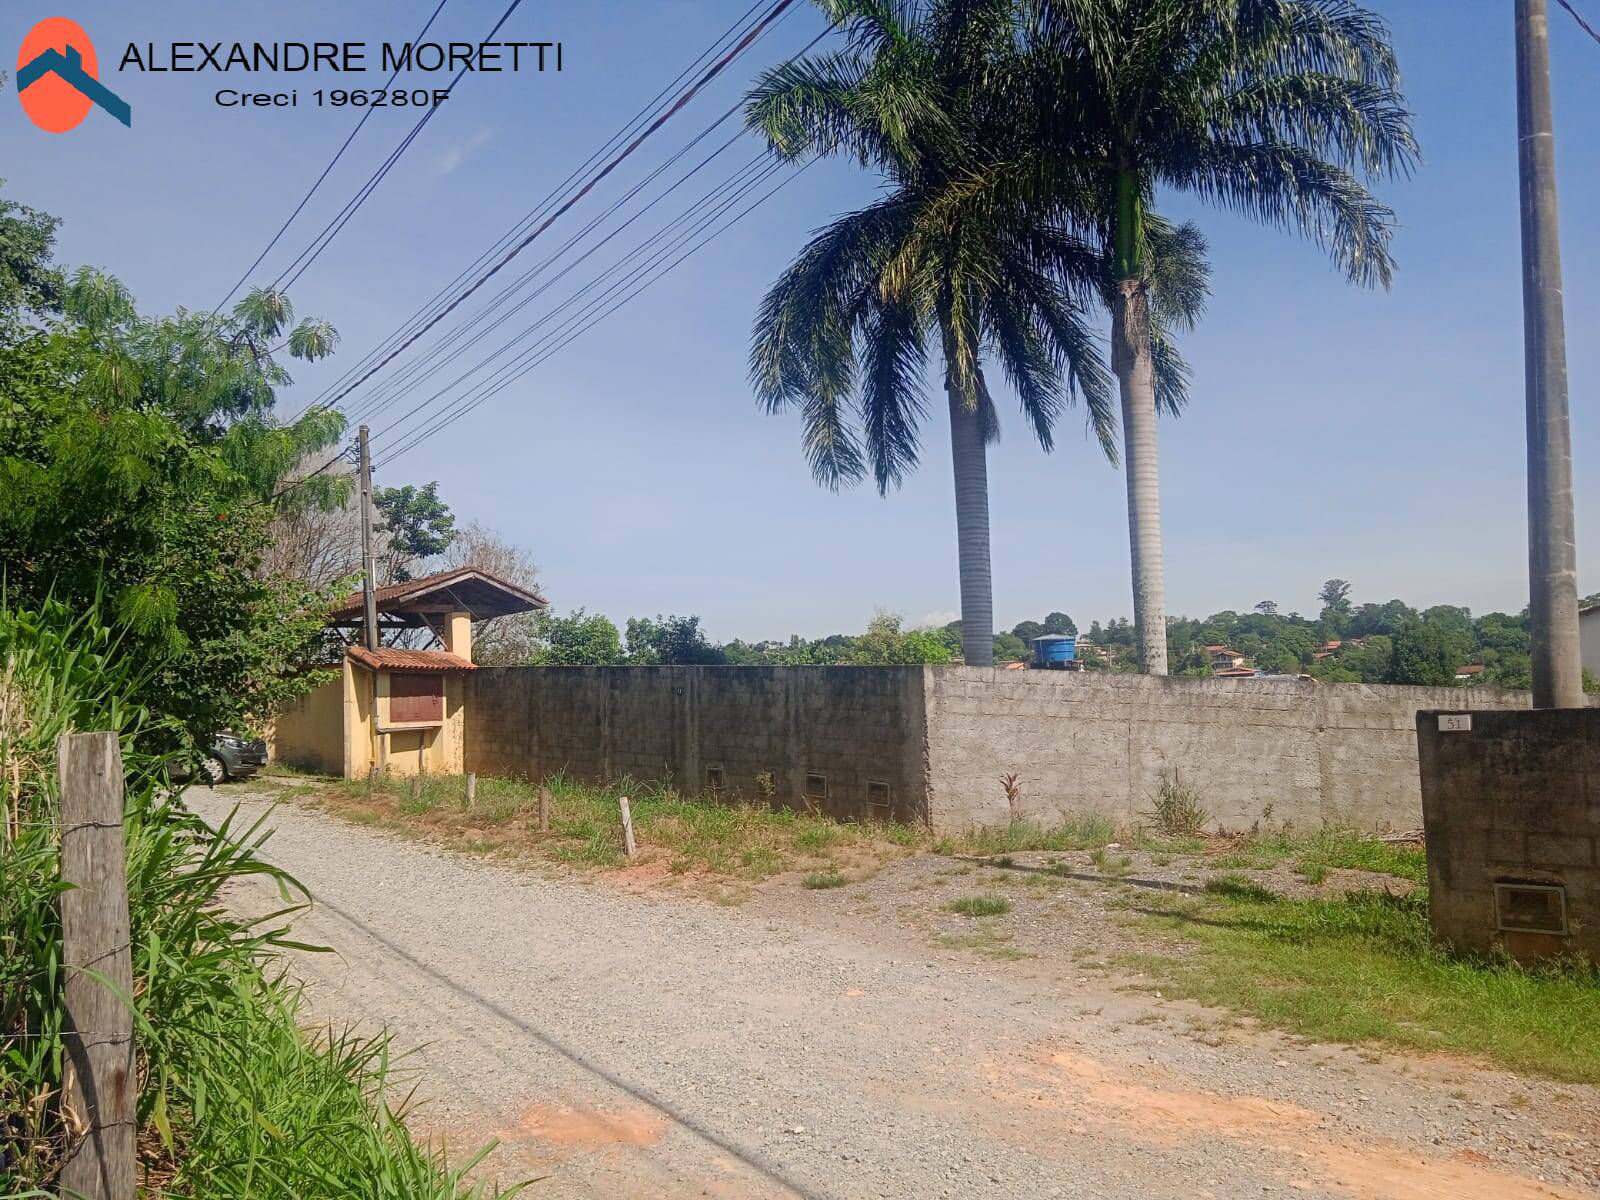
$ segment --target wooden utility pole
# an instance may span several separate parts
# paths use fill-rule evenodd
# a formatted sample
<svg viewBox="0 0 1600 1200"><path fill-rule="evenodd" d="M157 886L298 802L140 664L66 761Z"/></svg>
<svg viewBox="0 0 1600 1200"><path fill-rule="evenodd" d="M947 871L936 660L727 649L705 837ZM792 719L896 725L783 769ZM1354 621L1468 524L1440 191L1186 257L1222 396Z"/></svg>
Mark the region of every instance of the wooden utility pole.
<svg viewBox="0 0 1600 1200"><path fill-rule="evenodd" d="M117 734L107 732L64 735L57 741L62 830L59 872L67 888L61 894L66 1019L63 1100L76 1134L60 1174L61 1195L86 1200L135 1200L136 1082L132 1010L133 982L123 827L123 774Z"/></svg>
<svg viewBox="0 0 1600 1200"><path fill-rule="evenodd" d="M358 434L362 549L363 563L364 644L367 650L376 651L379 646L377 620L374 546L373 541L373 511L371 461L369 447L369 431L367 425L361 425Z"/></svg>
<svg viewBox="0 0 1600 1200"><path fill-rule="evenodd" d="M1575 525L1551 92L1549 72L1547 0L1515 0L1515 16L1525 349L1533 704L1537 708L1582 707L1584 700L1577 604Z"/></svg>

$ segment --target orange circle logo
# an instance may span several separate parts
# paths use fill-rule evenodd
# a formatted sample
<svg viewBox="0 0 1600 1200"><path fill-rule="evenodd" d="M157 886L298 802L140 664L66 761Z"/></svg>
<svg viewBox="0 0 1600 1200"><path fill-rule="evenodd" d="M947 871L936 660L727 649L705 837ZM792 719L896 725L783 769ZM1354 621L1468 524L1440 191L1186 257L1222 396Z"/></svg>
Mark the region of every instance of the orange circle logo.
<svg viewBox="0 0 1600 1200"><path fill-rule="evenodd" d="M85 31L75 21L62 17L49 17L37 23L23 40L17 63L19 96L25 112L39 128L52 133L62 133L72 130L84 120L95 103L91 96L72 81L75 72L80 71L91 80L98 78L98 64L93 44Z"/></svg>

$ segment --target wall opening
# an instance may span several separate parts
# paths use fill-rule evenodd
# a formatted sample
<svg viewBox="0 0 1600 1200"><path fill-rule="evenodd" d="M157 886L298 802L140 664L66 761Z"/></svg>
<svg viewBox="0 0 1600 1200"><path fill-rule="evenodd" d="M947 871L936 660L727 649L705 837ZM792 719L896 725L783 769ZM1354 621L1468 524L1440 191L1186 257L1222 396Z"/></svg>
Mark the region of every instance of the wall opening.
<svg viewBox="0 0 1600 1200"><path fill-rule="evenodd" d="M868 804L874 816L884 819L888 818L892 805L892 787L887 781L868 780L867 785L867 796Z"/></svg>
<svg viewBox="0 0 1600 1200"><path fill-rule="evenodd" d="M804 794L807 800L826 800L828 796L827 778L824 774L813 772L806 772L804 786Z"/></svg>
<svg viewBox="0 0 1600 1200"><path fill-rule="evenodd" d="M725 786L725 772L722 764L708 764L705 768L705 790L714 795L720 794Z"/></svg>
<svg viewBox="0 0 1600 1200"><path fill-rule="evenodd" d="M1565 905L1565 890L1564 886L1497 882L1495 886L1495 912L1497 930L1504 932L1542 933L1564 935L1568 932Z"/></svg>

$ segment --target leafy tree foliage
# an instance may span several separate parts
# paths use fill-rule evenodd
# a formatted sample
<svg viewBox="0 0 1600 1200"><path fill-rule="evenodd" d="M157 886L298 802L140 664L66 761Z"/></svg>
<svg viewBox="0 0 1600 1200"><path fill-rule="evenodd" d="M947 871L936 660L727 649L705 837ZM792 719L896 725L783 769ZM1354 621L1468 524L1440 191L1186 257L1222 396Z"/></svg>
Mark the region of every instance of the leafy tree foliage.
<svg viewBox="0 0 1600 1200"><path fill-rule="evenodd" d="M629 662L638 665L674 664L705 665L726 662L726 657L721 648L709 642L701 628L699 616L658 616L653 620L646 618L630 618L627 623L627 657Z"/></svg>
<svg viewBox="0 0 1600 1200"><path fill-rule="evenodd" d="M549 613L540 615L537 625L538 646L529 660L533 665L566 666L595 665L618 665L626 660L618 628L602 614L589 615L580 607L564 617Z"/></svg>
<svg viewBox="0 0 1600 1200"><path fill-rule="evenodd" d="M315 680L296 673L318 642L321 598L297 580L267 575L259 568L272 514L277 508L336 503L345 484L336 476L319 476L285 496L278 485L300 460L334 445L343 430L340 415L319 410L285 426L272 415L276 394L291 378L275 354L280 342L290 357L310 361L331 352L337 335L322 321L296 321L285 296L253 291L226 316L186 311L155 319L140 315L120 282L85 267L65 279L48 259L55 222L8 203L0 208L0 552L11 602L36 608L52 598L82 612L98 602L120 624L123 649L149 665L137 702L181 719L190 736L203 741L224 725L243 728Z"/></svg>
<svg viewBox="0 0 1600 1200"><path fill-rule="evenodd" d="M1061 612L1053 612L1047 615L1043 623L1043 629L1046 634L1076 636L1078 631L1075 623L1068 614Z"/></svg>
<svg viewBox="0 0 1600 1200"><path fill-rule="evenodd" d="M1448 686L1454 683L1459 660L1456 641L1449 626L1443 623L1425 620L1416 620L1407 623L1394 633L1392 640L1390 667L1385 681L1389 683L1437 686Z"/></svg>
<svg viewBox="0 0 1600 1200"><path fill-rule="evenodd" d="M442 554L448 549L457 535L454 516L447 504L439 497L437 481L420 486L374 487L372 495L373 504L381 518L387 539L385 583L402 582L412 578L410 568L416 561Z"/></svg>

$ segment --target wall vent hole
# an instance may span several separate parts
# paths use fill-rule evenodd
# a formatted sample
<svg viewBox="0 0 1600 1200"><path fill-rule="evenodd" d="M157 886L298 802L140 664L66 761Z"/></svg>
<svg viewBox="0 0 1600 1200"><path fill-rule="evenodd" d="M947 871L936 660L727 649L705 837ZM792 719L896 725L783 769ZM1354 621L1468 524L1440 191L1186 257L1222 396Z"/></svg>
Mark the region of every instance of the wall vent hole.
<svg viewBox="0 0 1600 1200"><path fill-rule="evenodd" d="M1564 935L1568 932L1565 905L1565 888L1559 885L1496 883L1495 890L1496 927L1501 932L1526 932Z"/></svg>
<svg viewBox="0 0 1600 1200"><path fill-rule="evenodd" d="M828 795L827 780L825 774L809 772L805 774L804 787L805 798L816 800L826 799Z"/></svg>
<svg viewBox="0 0 1600 1200"><path fill-rule="evenodd" d="M708 792L715 794L721 792L725 785L725 773L724 768L721 764L709 765L705 768L705 787Z"/></svg>
<svg viewBox="0 0 1600 1200"><path fill-rule="evenodd" d="M892 806L892 790L889 783L882 781L869 781L867 785L867 797L869 805L875 808L888 809Z"/></svg>

